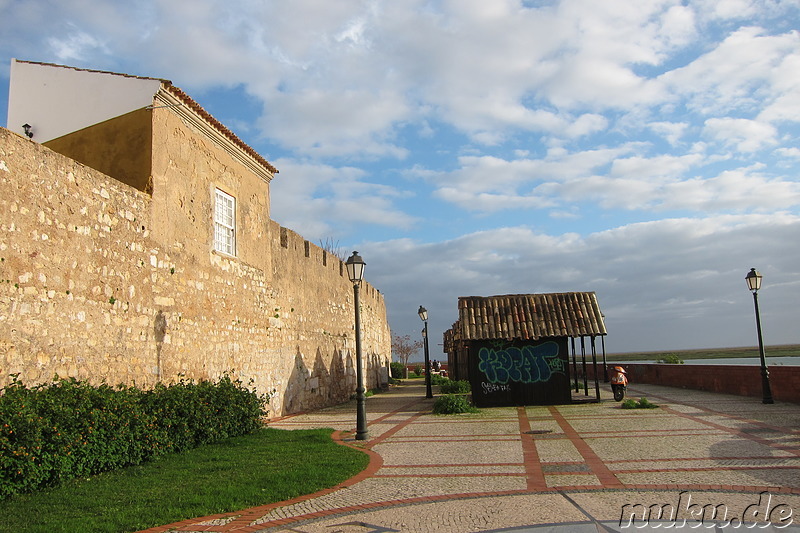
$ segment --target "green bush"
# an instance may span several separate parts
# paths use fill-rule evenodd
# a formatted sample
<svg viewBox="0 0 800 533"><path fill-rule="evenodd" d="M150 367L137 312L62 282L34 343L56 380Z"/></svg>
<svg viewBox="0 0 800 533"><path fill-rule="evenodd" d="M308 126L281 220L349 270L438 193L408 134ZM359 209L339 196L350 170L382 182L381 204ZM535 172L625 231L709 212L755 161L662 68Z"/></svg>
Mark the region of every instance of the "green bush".
<svg viewBox="0 0 800 533"><path fill-rule="evenodd" d="M71 379L28 388L13 375L11 384L2 389L0 396L0 498L57 484L76 477L86 476L126 466L138 464L168 452L188 450L197 446L252 432L260 427L267 399L243 387L240 381L224 376L216 383L205 381L195 383L184 380L171 386L159 385L147 391L125 386L91 385Z"/></svg>
<svg viewBox="0 0 800 533"><path fill-rule="evenodd" d="M469 412L472 413L478 412L478 409L471 405L471 404L465 395L451 394L446 394L448 395L438 397L435 402L433 408L433 412L436 414L456 414Z"/></svg>
<svg viewBox="0 0 800 533"><path fill-rule="evenodd" d="M621 405L621 409L650 409L659 407L657 404L653 404L644 397L637 401L633 399L628 399L624 401Z"/></svg>
<svg viewBox="0 0 800 533"><path fill-rule="evenodd" d="M442 376L439 374L431 374L431 384L435 386L441 385L442 383L447 382L450 380L446 377Z"/></svg>
<svg viewBox="0 0 800 533"><path fill-rule="evenodd" d="M673 353L674 354L667 354L661 359L657 361L658 363L671 364L684 364L684 360L679 357L678 355Z"/></svg>
<svg viewBox="0 0 800 533"><path fill-rule="evenodd" d="M440 390L442 394L463 394L471 392L471 387L469 382L465 380L451 381L453 380L445 380L440 385Z"/></svg>
<svg viewBox="0 0 800 533"><path fill-rule="evenodd" d="M398 379L403 379L405 376L405 365L399 362L392 362L390 365L390 370L391 378Z"/></svg>

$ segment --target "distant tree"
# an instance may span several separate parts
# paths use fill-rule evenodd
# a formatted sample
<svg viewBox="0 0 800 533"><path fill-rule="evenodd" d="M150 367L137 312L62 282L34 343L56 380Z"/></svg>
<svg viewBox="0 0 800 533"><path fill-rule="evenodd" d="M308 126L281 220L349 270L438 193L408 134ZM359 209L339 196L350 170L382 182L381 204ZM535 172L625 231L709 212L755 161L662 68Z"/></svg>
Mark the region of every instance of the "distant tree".
<svg viewBox="0 0 800 533"><path fill-rule="evenodd" d="M322 249L343 261L347 260L346 259L346 254L338 243L340 242L329 237L323 240L321 238L319 241L319 245Z"/></svg>
<svg viewBox="0 0 800 533"><path fill-rule="evenodd" d="M403 365L408 365L408 362L411 356L416 354L419 350L423 348L423 341L421 340L412 341L411 336L407 335L402 336L394 335L392 342L392 352Z"/></svg>
<svg viewBox="0 0 800 533"><path fill-rule="evenodd" d="M663 358L658 360L657 363L672 364L684 364L684 360L680 358L677 354L673 353L667 355Z"/></svg>

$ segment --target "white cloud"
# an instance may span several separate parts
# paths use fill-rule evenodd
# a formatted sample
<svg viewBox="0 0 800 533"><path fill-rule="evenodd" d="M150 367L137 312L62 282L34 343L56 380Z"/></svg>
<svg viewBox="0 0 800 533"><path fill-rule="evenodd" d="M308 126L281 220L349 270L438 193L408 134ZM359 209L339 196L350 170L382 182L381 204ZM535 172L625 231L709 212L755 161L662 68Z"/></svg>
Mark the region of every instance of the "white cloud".
<svg viewBox="0 0 800 533"><path fill-rule="evenodd" d="M676 179L681 177L690 169L703 162L702 156L698 154L689 154L680 156L662 155L652 157L634 156L615 159L608 175L613 178L620 178L637 179L648 182L657 179Z"/></svg>
<svg viewBox="0 0 800 533"><path fill-rule="evenodd" d="M462 189L477 190L508 190L508 188L544 180L566 181L593 173L597 169L609 164L619 157L636 151L642 146L637 143L630 143L612 148L601 148L576 152L572 153L559 147L552 148L544 159L523 158L515 160L507 160L492 156L464 156L459 158L459 169L439 177L439 183L456 184Z"/></svg>
<svg viewBox="0 0 800 533"><path fill-rule="evenodd" d="M678 144L688 128L689 124L685 122L654 121L649 123L649 128L666 139L670 144L674 146Z"/></svg>
<svg viewBox="0 0 800 533"><path fill-rule="evenodd" d="M274 162L282 171L271 184L271 217L282 225L300 233L311 240L341 237L355 230L360 225L375 225L406 229L416 222L415 218L397 209L393 204L393 200L405 197L412 193L392 187L369 182L364 171L351 167L333 167L328 165L300 162L287 159L279 159Z"/></svg>
<svg viewBox="0 0 800 533"><path fill-rule="evenodd" d="M745 111L758 111L762 100L774 98L773 89L768 82L788 54L795 53L800 37L796 32L768 36L762 27L743 27L729 35L712 50L699 57L686 66L666 72L658 78L672 94L684 96L690 108L704 114L720 113L735 109Z"/></svg>
<svg viewBox="0 0 800 533"><path fill-rule="evenodd" d="M768 177L760 163L749 167L732 168L709 176L699 174L700 169L713 162L702 150L682 155L639 155L636 151L645 146L625 145L618 148L571 153L558 149L543 159L519 159L510 161L494 157L461 157L461 169L448 174L427 173L425 179L438 184L437 197L467 210L487 213L520 209L532 210L554 208L556 215L579 205L595 205L607 210L690 211L698 212L757 211L800 207L800 184L790 176ZM752 141L740 140L734 128L729 128L726 139L733 139L739 144Z"/></svg>
<svg viewBox="0 0 800 533"><path fill-rule="evenodd" d="M242 86L263 103L263 116L256 121L266 136L287 149L317 157L345 156L403 158L409 154L397 139L397 129L409 123L424 124L432 119L450 124L485 146L498 146L522 132L536 132L572 140L606 130L612 122L608 110L627 112L677 101L700 111L758 106L759 98L766 98L761 121L786 120L800 114L793 88L782 88L781 83L798 85L790 61L797 56L797 34L770 35L758 27L740 28L687 66L656 76L669 61L702 38L696 17L727 17L726 9L740 17L780 10L768 2L681 2L670 0L627 3L565 0L530 9L513 0L487 2L364 2L353 0L321 4L315 1L244 3L232 10L223 0L154 0L127 5L111 3L93 7L76 0L64 0L47 13L33 9L28 1L20 11L49 38L53 55L65 62L73 58L107 69L110 54L120 54L137 62L136 74L163 76L190 87ZM60 20L78 20L71 29Z"/></svg>
<svg viewBox="0 0 800 533"><path fill-rule="evenodd" d="M275 96L271 98L264 115L259 122L265 130L277 132L271 135L282 144L299 152L320 157L358 153L361 157L391 157L401 159L407 156L407 150L391 142L388 136L390 127L393 123L404 119L409 112L405 102L396 92L374 93L359 89L337 93L332 93L319 89L309 89ZM293 121L299 115L306 117L301 121ZM292 124L288 127L278 126L284 124Z"/></svg>
<svg viewBox="0 0 800 533"><path fill-rule="evenodd" d="M785 157L800 158L800 148L794 147L788 148L781 148L775 151Z"/></svg>
<svg viewBox="0 0 800 533"><path fill-rule="evenodd" d="M797 0L557 0L542 2L463 0L239 2L234 9L224 0L144 0L140 2L0 1L0 54L171 79L190 94L224 95L226 86L248 97L247 114L231 112L231 126L282 170L272 184L272 218L311 239L369 239L364 252L394 315L405 303L414 322L420 293L441 303L437 314L450 320L457 295L548 290L598 290L610 321L628 346L682 342L753 343L746 337L727 338L745 295L722 290L751 266L774 272L784 287L796 287L798 222L797 125L800 119L800 36L794 23L800 16ZM783 295L770 324L795 315L788 296ZM549 234L512 226L522 220L540 224ZM237 102L218 99L218 110L236 109ZM782 334L797 329L785 319Z"/></svg>
<svg viewBox="0 0 800 533"><path fill-rule="evenodd" d="M72 61L83 61L95 54L107 54L109 50L105 44L86 32L73 28L69 34L61 38L48 38L48 44L53 50L57 58L61 61L67 62Z"/></svg>
<svg viewBox="0 0 800 533"><path fill-rule="evenodd" d="M742 152L752 152L777 144L777 129L768 123L745 119L723 118L713 118L706 121L704 131L706 135L727 146L732 146Z"/></svg>
<svg viewBox="0 0 800 533"><path fill-rule="evenodd" d="M490 212L520 209L539 209L556 206L557 202L551 198L536 195L491 193L485 192L468 192L461 189L449 187L442 187L436 191L435 195L444 201L455 204L465 209L484 212Z"/></svg>
<svg viewBox="0 0 800 533"><path fill-rule="evenodd" d="M624 226L580 237L574 234L552 235L538 233L524 227L502 228L469 234L450 241L420 244L409 239L363 244L359 249L370 265L369 281L380 286L388 301L394 301L396 309L408 312L389 316L395 333L414 333L420 326L414 312L421 303L429 310L432 331L444 331L456 320L458 296L545 292L596 291L610 331L607 341L613 351L748 345L753 345L752 302L743 279L750 267L756 266L766 276L761 298L770 302L765 324L770 323L771 343L797 342L787 328L797 315L781 316L780 309L793 309L797 291L775 290L800 278L800 247L786 247L800 231L800 217L787 214L672 219Z"/></svg>
<svg viewBox="0 0 800 533"><path fill-rule="evenodd" d="M755 10L760 9L756 2L749 0L701 0L697 3L704 12L705 16L722 19L743 19L752 15Z"/></svg>
<svg viewBox="0 0 800 533"><path fill-rule="evenodd" d="M608 125L608 120L605 116L597 114L583 114L569 124L565 130L565 134L569 137L579 137L605 130ZM558 133L556 130L552 133Z"/></svg>
<svg viewBox="0 0 800 533"><path fill-rule="evenodd" d="M800 69L800 41L799 39L793 54L785 57L779 65L771 73L771 82L775 96L770 100L758 116L758 119L778 123L787 121L800 122L800 76L795 75Z"/></svg>

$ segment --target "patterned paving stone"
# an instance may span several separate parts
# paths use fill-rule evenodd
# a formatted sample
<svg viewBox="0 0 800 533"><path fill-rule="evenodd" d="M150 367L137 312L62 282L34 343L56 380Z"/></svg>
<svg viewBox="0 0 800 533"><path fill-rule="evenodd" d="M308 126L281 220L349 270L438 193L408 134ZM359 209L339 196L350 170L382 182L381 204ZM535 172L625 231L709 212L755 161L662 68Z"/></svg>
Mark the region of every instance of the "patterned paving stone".
<svg viewBox="0 0 800 533"><path fill-rule="evenodd" d="M466 440L455 442L432 441L428 442L419 441L410 446L403 447L391 442L382 443L374 446L373 450L382 456L385 464L395 465L412 464L469 464L482 463L486 464L499 463L522 463L521 448L518 438L511 441L484 441Z"/></svg>
<svg viewBox="0 0 800 533"><path fill-rule="evenodd" d="M562 474L556 474L554 475L548 474L545 476L546 482L548 487L564 487L587 486L601 486L602 484L596 475Z"/></svg>
<svg viewBox="0 0 800 533"><path fill-rule="evenodd" d="M378 471L374 476L433 476L456 475L483 475L506 474L514 474L521 475L525 473L525 465L521 464L494 464L478 465L474 464L466 465L437 465L433 466L427 465L395 466L386 466Z"/></svg>
<svg viewBox="0 0 800 533"><path fill-rule="evenodd" d="M539 458L542 463L569 461L582 461L583 458L573 443L566 439L562 438L558 440L552 439L535 439L535 443Z"/></svg>
<svg viewBox="0 0 800 533"><path fill-rule="evenodd" d="M343 444L363 446L373 454L371 468L338 488L290 501L152 529L156 531L316 532L417 531L494 531L511 528L527 531L626 531L613 526L626 509L666 509L690 495L696 505L724 506L730 516L738 517L768 496L773 508L791 511L800 531L800 406L780 403L765 408L758 400L646 385L631 387L635 397L644 396L663 407L653 411L623 410L603 392L604 402L575 405L485 409L478 414L443 417L431 415L432 400L425 399L423 387L414 384L368 398L369 441L355 443L350 433L344 433ZM282 429L332 427L344 432L353 431L355 406L350 404L273 421L271 425ZM771 517L777 525L791 525L779 522L777 511Z"/></svg>
<svg viewBox="0 0 800 533"><path fill-rule="evenodd" d="M469 532L522 527L532 524L546 524L554 522L576 522L587 518L581 511L566 502L560 494L520 494L500 497L479 497L449 500L445 502L423 502L396 506L388 509L362 510L347 516L328 517L307 522L295 523L289 527L266 530L272 532L315 533L385 531L401 531L405 533L449 532Z"/></svg>

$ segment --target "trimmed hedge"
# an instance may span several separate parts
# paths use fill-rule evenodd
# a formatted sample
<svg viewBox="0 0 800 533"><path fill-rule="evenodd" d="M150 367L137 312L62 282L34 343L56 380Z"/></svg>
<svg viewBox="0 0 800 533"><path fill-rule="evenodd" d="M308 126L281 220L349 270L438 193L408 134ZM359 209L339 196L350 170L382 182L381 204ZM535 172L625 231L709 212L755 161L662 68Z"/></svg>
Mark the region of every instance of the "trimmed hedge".
<svg viewBox="0 0 800 533"><path fill-rule="evenodd" d="M431 374L431 384L434 386L438 386L444 384L442 383L447 383L450 381L449 378L442 376L439 374Z"/></svg>
<svg viewBox="0 0 800 533"><path fill-rule="evenodd" d="M473 406L465 395L457 394L448 394L437 398L434 404L433 409L434 414L449 414L472 413L476 413L480 411Z"/></svg>
<svg viewBox="0 0 800 533"><path fill-rule="evenodd" d="M469 382L465 380L451 381L453 380L448 380L440 383L440 390L442 394L463 394L471 392L471 386Z"/></svg>
<svg viewBox="0 0 800 533"><path fill-rule="evenodd" d="M399 362L391 362L390 365L390 369L391 377L397 379L405 379L405 365Z"/></svg>
<svg viewBox="0 0 800 533"><path fill-rule="evenodd" d="M268 398L249 390L226 375L215 383L204 380L196 383L184 380L170 386L158 385L150 391L126 386L91 385L72 379L62 379L48 385L26 387L15 377L0 393L0 498L57 484L70 479L141 463L166 453L184 451L200 445L252 432L261 427Z"/></svg>

